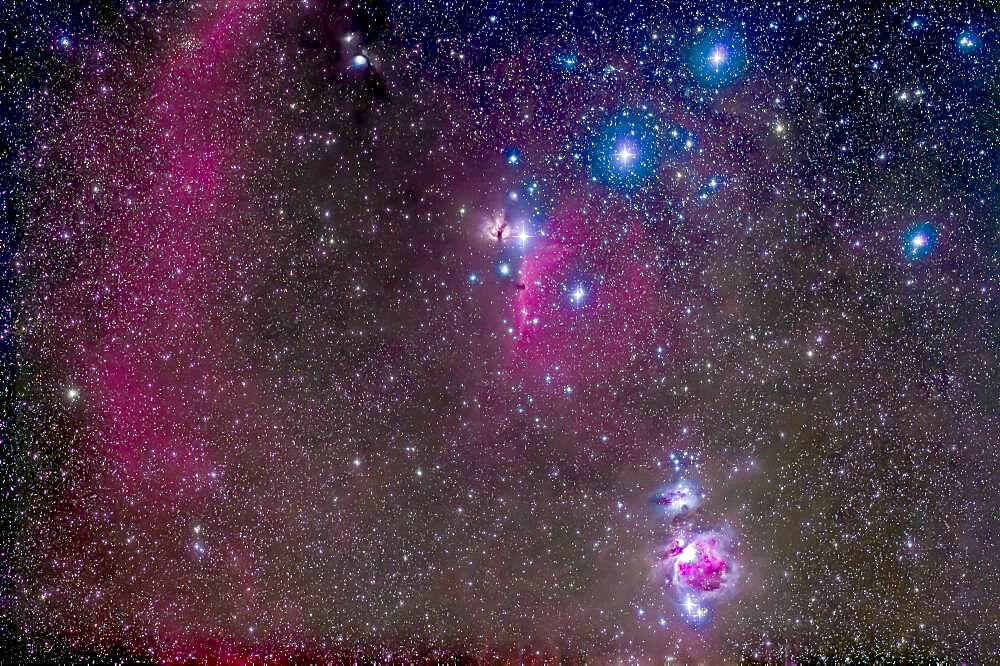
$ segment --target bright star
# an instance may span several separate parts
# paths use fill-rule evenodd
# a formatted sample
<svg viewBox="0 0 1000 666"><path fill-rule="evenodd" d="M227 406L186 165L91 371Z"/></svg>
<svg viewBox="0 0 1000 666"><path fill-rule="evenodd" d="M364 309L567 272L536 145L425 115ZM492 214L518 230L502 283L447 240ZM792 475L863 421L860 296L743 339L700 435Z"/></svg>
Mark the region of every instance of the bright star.
<svg viewBox="0 0 1000 666"><path fill-rule="evenodd" d="M970 30L963 30L958 36L956 41L959 48L963 53L973 53L979 50L980 46L980 38L976 33Z"/></svg>
<svg viewBox="0 0 1000 666"><path fill-rule="evenodd" d="M902 241L904 253L912 260L920 259L928 255L934 250L938 237L938 230L933 224L926 222L914 226L905 232Z"/></svg>
<svg viewBox="0 0 1000 666"><path fill-rule="evenodd" d="M507 164L512 166L516 166L520 164L522 158L520 152L517 148L508 148L503 154Z"/></svg>
<svg viewBox="0 0 1000 666"><path fill-rule="evenodd" d="M619 147L616 153L616 158L622 165L627 167L633 161L636 156L636 154L631 146L627 143L623 143Z"/></svg>
<svg viewBox="0 0 1000 666"><path fill-rule="evenodd" d="M728 61L728 53L723 45L716 45L711 51L708 57L709 64L717 71Z"/></svg>

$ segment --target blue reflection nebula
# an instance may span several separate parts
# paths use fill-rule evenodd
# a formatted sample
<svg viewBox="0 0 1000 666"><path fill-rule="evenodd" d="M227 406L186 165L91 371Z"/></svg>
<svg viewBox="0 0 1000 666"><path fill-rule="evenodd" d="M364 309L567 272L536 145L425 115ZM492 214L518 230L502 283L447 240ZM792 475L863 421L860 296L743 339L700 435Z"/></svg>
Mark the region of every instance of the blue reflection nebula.
<svg viewBox="0 0 1000 666"><path fill-rule="evenodd" d="M956 44L959 50L965 54L970 54L978 52L980 50L982 43L978 34L969 28L961 31L956 38Z"/></svg>
<svg viewBox="0 0 1000 666"><path fill-rule="evenodd" d="M630 190L642 185L654 176L663 154L662 129L654 115L648 112L624 111L614 116L604 124L593 140L590 151L590 172L595 179L617 189Z"/></svg>
<svg viewBox="0 0 1000 666"><path fill-rule="evenodd" d="M907 258L911 260L918 260L923 258L930 254L935 248L938 237L938 232L935 226L927 221L916 225L907 230L903 236L903 245L902 249Z"/></svg>
<svg viewBox="0 0 1000 666"><path fill-rule="evenodd" d="M693 44L688 59L689 65L694 76L702 85L719 88L733 84L741 78L747 69L748 60L745 40L741 35L721 30L704 32Z"/></svg>

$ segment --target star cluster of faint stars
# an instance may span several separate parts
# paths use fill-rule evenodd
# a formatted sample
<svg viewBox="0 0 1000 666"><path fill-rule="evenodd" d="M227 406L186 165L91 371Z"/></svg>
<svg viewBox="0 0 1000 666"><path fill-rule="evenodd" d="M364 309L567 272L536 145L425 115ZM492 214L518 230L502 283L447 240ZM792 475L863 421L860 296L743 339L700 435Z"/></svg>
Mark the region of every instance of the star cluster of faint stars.
<svg viewBox="0 0 1000 666"><path fill-rule="evenodd" d="M20 664L128 659L165 663L453 662L464 660L708 663L960 663L1000 660L1000 528L996 482L1000 451L1000 233L1000 14L987 3L587 2L240 0L30 2L4 5L0 121L6 293L2 304L4 541L2 650Z"/></svg>

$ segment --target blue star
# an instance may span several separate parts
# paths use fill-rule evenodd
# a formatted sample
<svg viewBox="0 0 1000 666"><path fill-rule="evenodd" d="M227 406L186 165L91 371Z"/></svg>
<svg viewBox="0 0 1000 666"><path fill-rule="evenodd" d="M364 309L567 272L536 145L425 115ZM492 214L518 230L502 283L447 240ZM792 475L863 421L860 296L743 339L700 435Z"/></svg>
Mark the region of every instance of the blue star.
<svg viewBox="0 0 1000 666"><path fill-rule="evenodd" d="M695 78L705 86L721 88L732 84L739 80L746 71L748 62L745 40L741 35L720 30L707 32L700 36L693 45L689 54L688 63Z"/></svg>
<svg viewBox="0 0 1000 666"><path fill-rule="evenodd" d="M627 190L633 189L648 181L654 176L662 155L661 128L652 113L625 111L609 119L593 140L590 151L590 170L593 178L616 189Z"/></svg>
<svg viewBox="0 0 1000 666"><path fill-rule="evenodd" d="M699 192L698 199L701 201L706 201L723 187L724 183L722 177L716 176L709 179L702 187Z"/></svg>
<svg viewBox="0 0 1000 666"><path fill-rule="evenodd" d="M563 53L555 56L554 60L556 65L561 69L565 71L572 71L578 66L579 60L578 56L574 53Z"/></svg>
<svg viewBox="0 0 1000 666"><path fill-rule="evenodd" d="M582 279L576 279L563 286L563 290L566 296L569 306L573 308L583 308L589 300L590 292L588 284Z"/></svg>
<svg viewBox="0 0 1000 666"><path fill-rule="evenodd" d="M978 52L982 45L980 37L973 30L968 29L960 31L956 39L956 43L959 50L964 54L972 54Z"/></svg>
<svg viewBox="0 0 1000 666"><path fill-rule="evenodd" d="M935 248L938 237L938 231L930 222L924 222L916 225L908 229L903 236L903 245L902 249L905 256L910 260L915 261L923 258L929 255Z"/></svg>
<svg viewBox="0 0 1000 666"><path fill-rule="evenodd" d="M503 152L504 159L507 164L513 166L519 165L522 161L522 156L520 152L517 148L512 147L507 149Z"/></svg>

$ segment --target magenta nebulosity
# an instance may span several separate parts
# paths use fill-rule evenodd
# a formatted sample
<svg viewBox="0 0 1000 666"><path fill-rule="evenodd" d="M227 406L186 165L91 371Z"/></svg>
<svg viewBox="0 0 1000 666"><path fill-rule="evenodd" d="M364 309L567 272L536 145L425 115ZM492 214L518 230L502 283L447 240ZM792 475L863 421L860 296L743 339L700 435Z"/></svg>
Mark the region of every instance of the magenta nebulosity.
<svg viewBox="0 0 1000 666"><path fill-rule="evenodd" d="M709 592L718 590L724 585L730 566L727 558L721 550L718 541L714 536L693 542L683 549L677 556L676 570L679 578L684 584L693 589L702 592Z"/></svg>
<svg viewBox="0 0 1000 666"><path fill-rule="evenodd" d="M678 527L676 521L672 525L676 531L673 539L659 555L666 571L666 586L672 596L679 614L690 622L700 625L705 621L715 604L735 593L739 565L731 549L731 543L726 531L689 532L685 529Z"/></svg>
<svg viewBox="0 0 1000 666"><path fill-rule="evenodd" d="M633 225L622 231L619 220L606 212L568 203L555 215L542 236L536 237L522 264L519 289L513 299L513 364L530 377L538 379L559 365L559 376L567 382L587 382L599 380L634 363L630 349L652 346L656 322L652 306L654 279L649 267L655 262L656 250L641 229ZM603 239L621 235L620 240L612 244Z"/></svg>

